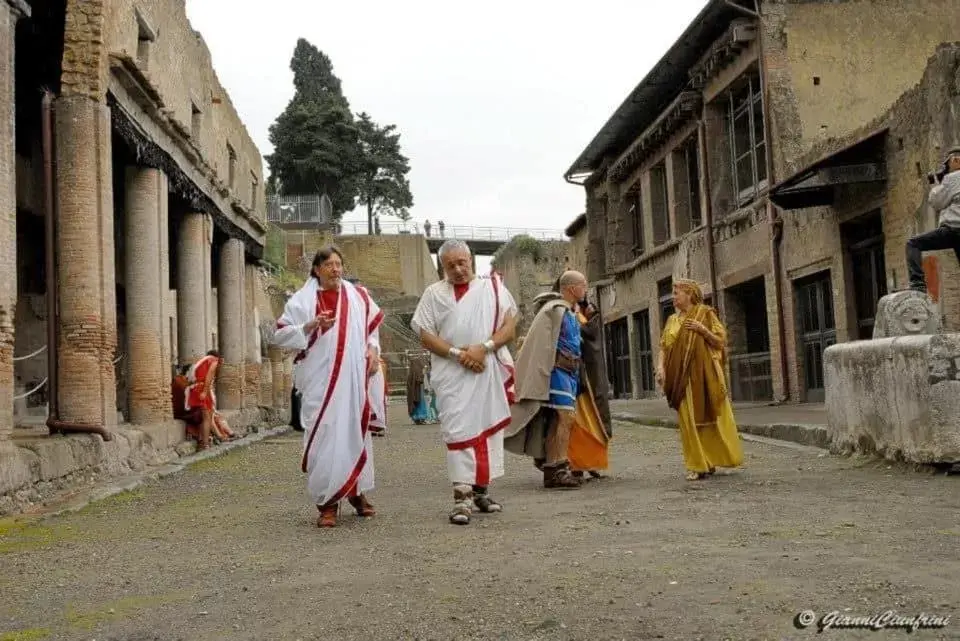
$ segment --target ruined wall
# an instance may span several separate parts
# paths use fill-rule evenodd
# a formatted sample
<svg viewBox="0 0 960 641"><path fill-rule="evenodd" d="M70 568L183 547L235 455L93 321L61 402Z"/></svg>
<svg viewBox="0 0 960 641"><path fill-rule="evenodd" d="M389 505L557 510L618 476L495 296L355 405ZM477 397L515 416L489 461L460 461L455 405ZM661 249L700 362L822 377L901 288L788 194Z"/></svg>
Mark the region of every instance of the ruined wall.
<svg viewBox="0 0 960 641"><path fill-rule="evenodd" d="M587 255L588 241L588 231L586 225L569 239L565 258L567 269L578 271L588 276L588 259Z"/></svg>
<svg viewBox="0 0 960 641"><path fill-rule="evenodd" d="M960 143L960 115L955 108L960 87L960 43L941 47L931 59L917 86L904 94L880 122L891 127L887 140L886 159L888 176L886 198L883 208L883 227L885 243L885 259L889 290L902 289L908 286L904 246L909 236L936 228L936 216L927 203L929 188L925 175L936 168L942 160L943 153L950 147ZM960 270L953 252L944 251L925 254L934 257L939 275L941 305L945 329L960 331Z"/></svg>
<svg viewBox="0 0 960 641"><path fill-rule="evenodd" d="M221 211L256 238L262 239L265 205L263 159L213 69L210 53L200 34L192 29L186 16L184 0L111 0L104 4L102 44L112 70L107 85L125 110L143 127L147 135L172 156L189 177L217 203Z"/></svg>
<svg viewBox="0 0 960 641"><path fill-rule="evenodd" d="M522 243L515 239L502 247L494 258L493 265L502 275L504 284L513 296L519 309L517 336L523 336L533 318L533 303L535 296L550 290L552 283L564 272L569 244L565 241L534 241L526 237Z"/></svg>
<svg viewBox="0 0 960 641"><path fill-rule="evenodd" d="M439 279L435 262L431 255L425 239L422 235L397 234L393 235L378 235L338 236L334 241L343 253L349 272L369 287L388 289L402 296L420 296L427 287Z"/></svg>
<svg viewBox="0 0 960 641"><path fill-rule="evenodd" d="M803 165L801 158L819 141L847 135L883 114L921 76L928 60L939 44L957 39L957 26L960 22L960 4L953 0L848 0L837 2L764 2L762 7L763 21L763 53L767 70L773 123L770 139L780 142L775 149L775 174L782 179Z"/></svg>

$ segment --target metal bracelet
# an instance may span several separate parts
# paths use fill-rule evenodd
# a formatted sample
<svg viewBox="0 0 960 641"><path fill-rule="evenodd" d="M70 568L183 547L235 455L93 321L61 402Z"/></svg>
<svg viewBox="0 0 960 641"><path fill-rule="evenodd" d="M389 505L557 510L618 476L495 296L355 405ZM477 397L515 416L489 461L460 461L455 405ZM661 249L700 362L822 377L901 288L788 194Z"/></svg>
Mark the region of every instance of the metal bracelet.
<svg viewBox="0 0 960 641"><path fill-rule="evenodd" d="M459 358L461 354L461 350L455 347L451 347L448 351L448 357L455 359Z"/></svg>
<svg viewBox="0 0 960 641"><path fill-rule="evenodd" d="M483 343L483 345L487 352L493 352L497 349L495 343L491 338Z"/></svg>

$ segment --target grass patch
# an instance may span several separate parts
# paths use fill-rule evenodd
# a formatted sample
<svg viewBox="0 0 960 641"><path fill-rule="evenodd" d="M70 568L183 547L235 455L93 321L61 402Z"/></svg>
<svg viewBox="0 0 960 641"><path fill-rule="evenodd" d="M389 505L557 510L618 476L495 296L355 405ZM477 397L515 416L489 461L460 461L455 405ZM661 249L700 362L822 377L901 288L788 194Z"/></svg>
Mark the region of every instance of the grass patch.
<svg viewBox="0 0 960 641"><path fill-rule="evenodd" d="M63 542L75 539L77 534L70 528L61 526L53 527L24 523L19 528L9 530L4 534L0 536L0 554L6 554L37 550L47 548Z"/></svg>
<svg viewBox="0 0 960 641"><path fill-rule="evenodd" d="M102 623L130 617L144 610L184 601L188 598L186 594L180 593L171 593L163 595L126 597L109 603L98 609L86 611L78 611L72 606L68 605L65 617L70 627L86 630L91 630Z"/></svg>
<svg viewBox="0 0 960 641"><path fill-rule="evenodd" d="M0 634L0 641L38 641L47 638L52 632L46 628L32 628L21 630L8 632Z"/></svg>

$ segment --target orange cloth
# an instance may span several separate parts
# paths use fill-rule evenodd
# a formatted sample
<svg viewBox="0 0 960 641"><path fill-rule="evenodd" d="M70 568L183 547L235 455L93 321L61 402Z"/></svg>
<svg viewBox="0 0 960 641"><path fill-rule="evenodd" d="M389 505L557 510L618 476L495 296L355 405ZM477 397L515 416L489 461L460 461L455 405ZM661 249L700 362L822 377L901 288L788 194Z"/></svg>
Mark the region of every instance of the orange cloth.
<svg viewBox="0 0 960 641"><path fill-rule="evenodd" d="M574 422L571 431L567 454L570 468L575 471L596 471L605 470L609 467L608 454L609 437L604 429L594 397L593 390L588 377L582 375L581 380L582 387L576 401ZM581 314L577 316L581 324L586 324L586 318Z"/></svg>

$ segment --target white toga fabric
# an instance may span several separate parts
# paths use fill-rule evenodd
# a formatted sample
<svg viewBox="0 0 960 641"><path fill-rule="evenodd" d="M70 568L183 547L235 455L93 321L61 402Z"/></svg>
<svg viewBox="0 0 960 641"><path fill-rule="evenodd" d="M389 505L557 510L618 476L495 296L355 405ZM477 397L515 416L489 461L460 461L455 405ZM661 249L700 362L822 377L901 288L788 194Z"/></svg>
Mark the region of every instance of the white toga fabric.
<svg viewBox="0 0 960 641"><path fill-rule="evenodd" d="M373 450L368 428L370 409L368 396L367 349L371 347L379 354L379 327L384 314L365 290L348 282L341 282L334 325L325 332L315 331L308 337L302 327L318 315L320 291L316 278L309 278L306 284L287 302L272 341L281 348L299 350L295 385L302 395L300 419L304 429L304 445L301 468L308 476L308 492L318 506L337 501L349 495L372 490L374 486Z"/></svg>
<svg viewBox="0 0 960 641"><path fill-rule="evenodd" d="M503 429L509 424L514 378L513 359L504 345L494 354L487 354L485 370L479 374L466 369L453 359L432 355L430 377L430 384L435 392L443 439L447 448L448 472L453 483L485 486L493 479L503 475ZM444 280L428 287L418 304L410 326L418 334L422 331L435 335L457 347L481 344L492 337L509 315L517 313L516 303L497 275L475 278L459 302L455 299L454 286Z"/></svg>
<svg viewBox="0 0 960 641"><path fill-rule="evenodd" d="M374 415L371 419L370 424L380 428L386 429L386 381L379 363L376 372L370 379L369 384L369 395L372 411Z"/></svg>

